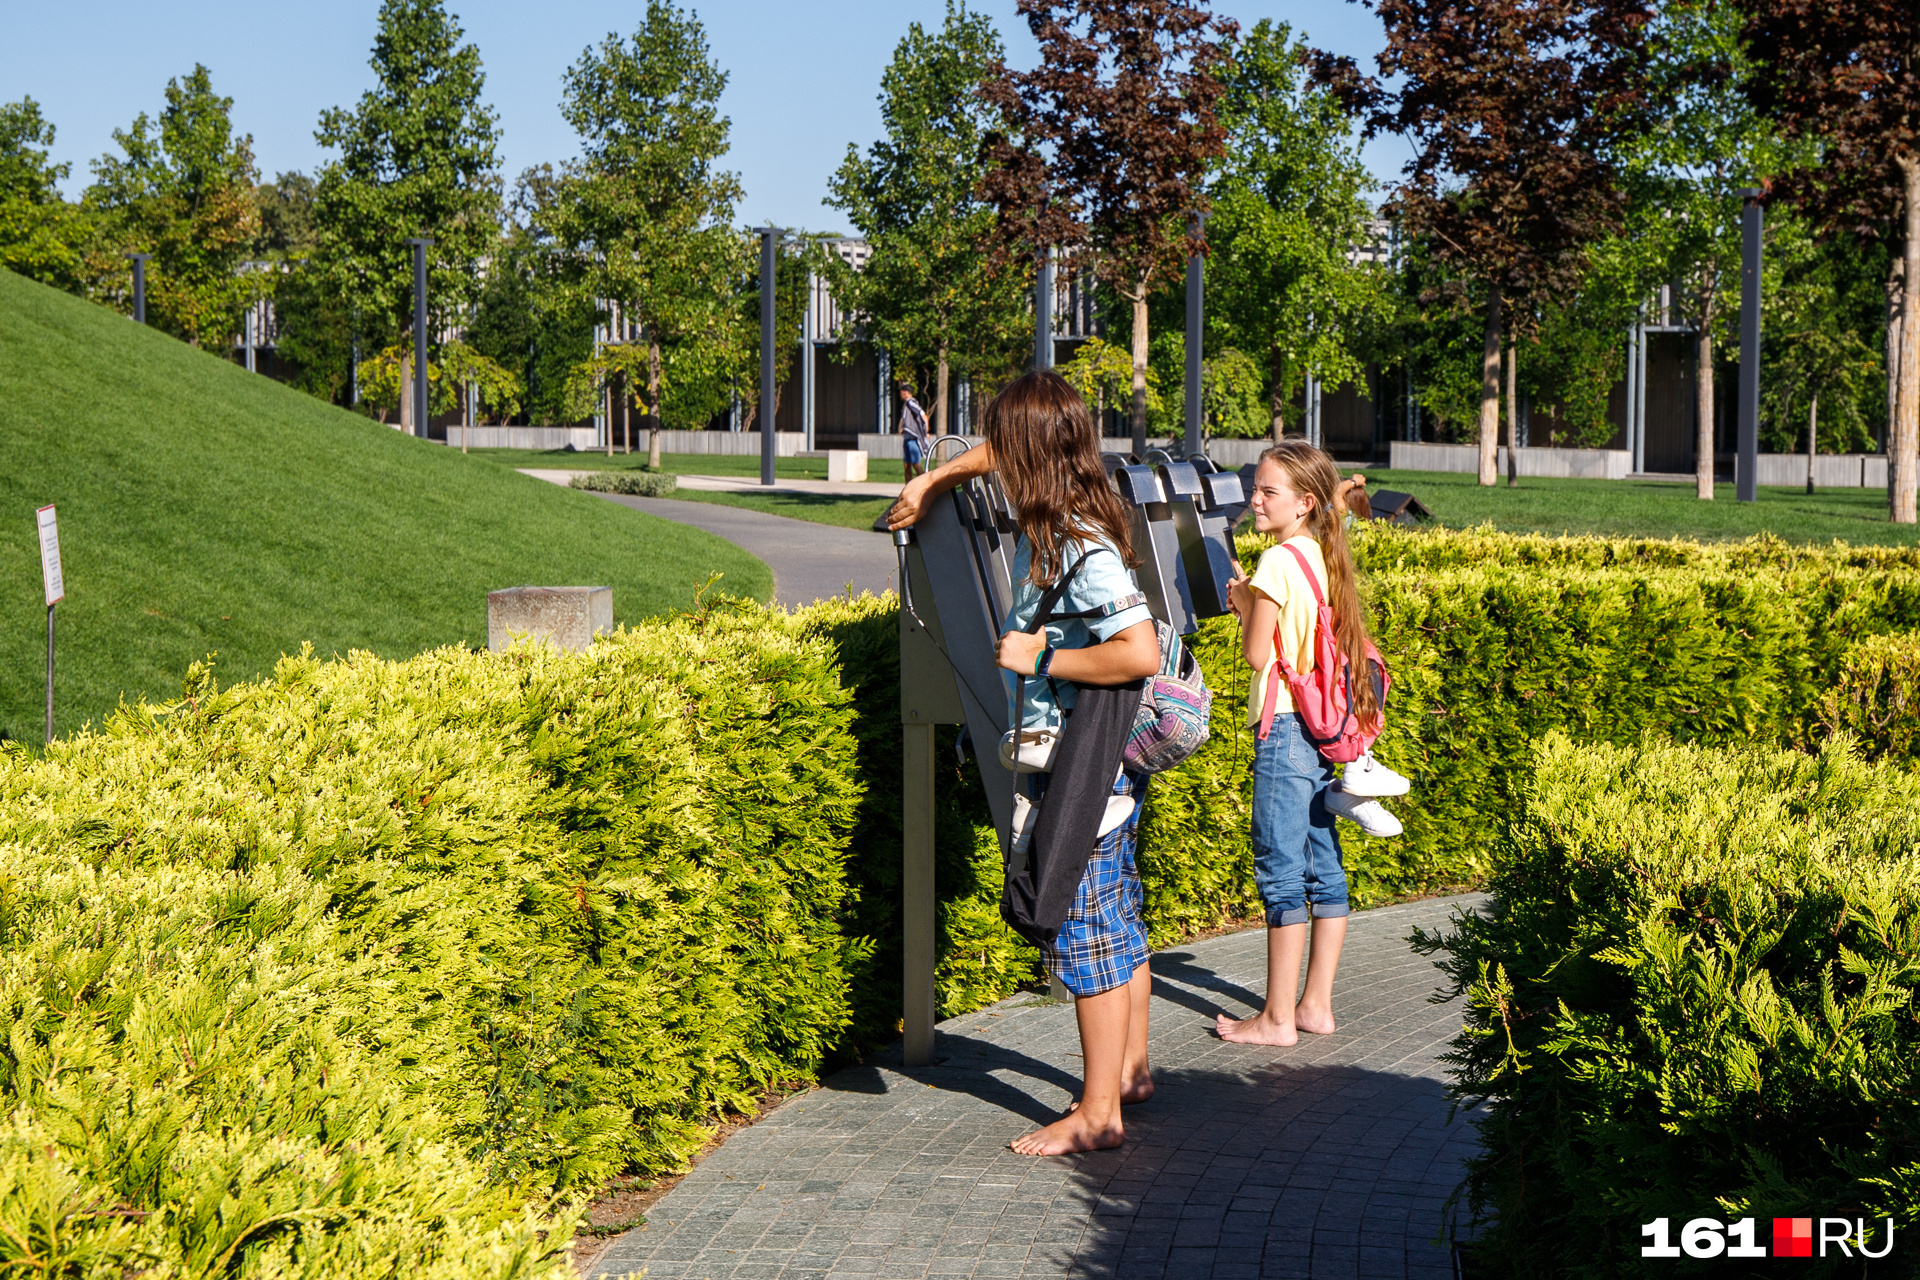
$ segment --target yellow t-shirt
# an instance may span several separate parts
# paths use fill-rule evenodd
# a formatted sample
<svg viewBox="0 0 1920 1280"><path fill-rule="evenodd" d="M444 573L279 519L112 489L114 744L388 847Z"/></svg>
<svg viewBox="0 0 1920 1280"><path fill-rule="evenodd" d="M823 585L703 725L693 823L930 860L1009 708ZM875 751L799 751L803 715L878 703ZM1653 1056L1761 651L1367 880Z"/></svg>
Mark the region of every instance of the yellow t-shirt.
<svg viewBox="0 0 1920 1280"><path fill-rule="evenodd" d="M1278 627L1281 642L1296 672L1307 673L1314 669L1312 646L1318 603L1312 585L1304 578L1298 559L1278 543L1263 553L1250 580L1254 590L1274 601L1279 608ZM1279 674L1277 656L1271 655L1265 668L1249 683L1248 726L1258 727L1268 679L1278 680L1275 715L1289 713L1294 709L1284 675ZM1303 534L1287 540L1300 551L1312 569L1324 595L1326 571L1321 547L1315 539Z"/></svg>

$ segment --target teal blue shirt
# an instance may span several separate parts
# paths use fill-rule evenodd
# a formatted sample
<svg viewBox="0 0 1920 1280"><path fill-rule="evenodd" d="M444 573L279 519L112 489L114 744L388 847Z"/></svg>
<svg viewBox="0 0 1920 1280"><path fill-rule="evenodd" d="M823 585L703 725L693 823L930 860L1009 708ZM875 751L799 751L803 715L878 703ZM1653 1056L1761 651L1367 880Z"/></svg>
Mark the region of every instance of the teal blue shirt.
<svg viewBox="0 0 1920 1280"><path fill-rule="evenodd" d="M1153 619L1133 574L1111 543L1094 539L1085 544L1086 563L1053 609L1055 613L1099 612L1097 617L1064 619L1044 626L1049 644L1057 648L1075 649L1110 640L1131 626ZM1026 728L1058 728L1064 711L1074 707L1078 688L1070 682L1027 677L1021 723ZM1011 632L1027 629L1046 590L1029 583L1032 546L1023 536L1018 542L1012 568L1014 591L1007 626ZM1067 567L1070 571L1078 556L1069 550Z"/></svg>

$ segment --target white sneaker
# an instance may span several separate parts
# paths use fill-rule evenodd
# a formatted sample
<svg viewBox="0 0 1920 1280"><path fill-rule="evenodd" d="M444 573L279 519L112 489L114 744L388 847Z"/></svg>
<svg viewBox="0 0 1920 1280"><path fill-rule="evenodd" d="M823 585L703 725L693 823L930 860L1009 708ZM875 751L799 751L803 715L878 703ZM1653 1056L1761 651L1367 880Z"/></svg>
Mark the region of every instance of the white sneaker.
<svg viewBox="0 0 1920 1280"><path fill-rule="evenodd" d="M1410 780L1376 760L1368 753L1346 765L1338 786L1350 795L1362 797L1388 798L1406 795L1410 789Z"/></svg>
<svg viewBox="0 0 1920 1280"><path fill-rule="evenodd" d="M1337 816L1355 822L1367 835L1380 838L1391 838L1402 834L1404 827L1377 799L1355 796L1338 789L1330 788L1326 793L1325 801L1328 810Z"/></svg>

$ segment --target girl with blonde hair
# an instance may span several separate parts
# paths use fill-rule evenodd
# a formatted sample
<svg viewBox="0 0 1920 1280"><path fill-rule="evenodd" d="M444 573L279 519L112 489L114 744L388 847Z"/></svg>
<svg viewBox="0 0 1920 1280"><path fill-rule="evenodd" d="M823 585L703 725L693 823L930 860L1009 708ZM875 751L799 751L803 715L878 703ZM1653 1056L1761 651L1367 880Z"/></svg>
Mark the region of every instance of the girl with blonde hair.
<svg viewBox="0 0 1920 1280"><path fill-rule="evenodd" d="M1252 574L1229 584L1229 604L1240 623L1243 657L1253 670L1248 707L1249 726L1259 729L1269 692L1276 698L1270 729L1255 743L1252 818L1255 875L1268 923L1268 989L1264 1009L1251 1019L1217 1018L1217 1031L1228 1041L1284 1046L1296 1043L1298 1030L1322 1034L1333 1032L1332 989L1349 913L1348 889L1334 817L1353 802L1334 790L1334 774L1295 715L1275 638L1297 673L1311 672L1319 596L1323 594L1334 614L1336 646L1351 673L1369 672L1368 635L1341 508L1339 473L1332 459L1317 447L1298 440L1282 442L1261 454L1249 503L1255 530L1276 538ZM1351 680L1353 709L1363 722L1380 714L1371 679ZM1311 952L1304 991L1295 1003L1296 984L1311 928Z"/></svg>

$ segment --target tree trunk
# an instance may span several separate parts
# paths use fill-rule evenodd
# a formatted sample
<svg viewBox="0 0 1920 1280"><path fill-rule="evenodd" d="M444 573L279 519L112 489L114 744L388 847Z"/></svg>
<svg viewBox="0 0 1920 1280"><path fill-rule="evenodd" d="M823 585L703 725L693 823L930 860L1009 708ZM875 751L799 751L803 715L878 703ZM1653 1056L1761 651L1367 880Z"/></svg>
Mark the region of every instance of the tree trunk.
<svg viewBox="0 0 1920 1280"><path fill-rule="evenodd" d="M951 433L948 415L949 383L949 368L946 348L943 344L939 351L936 367L936 385L934 409L934 420L931 434L935 437Z"/></svg>
<svg viewBox="0 0 1920 1280"><path fill-rule="evenodd" d="M406 353L401 360L399 421L401 433L413 435L412 356Z"/></svg>
<svg viewBox="0 0 1920 1280"><path fill-rule="evenodd" d="M1915 323L1913 302L1916 283L1920 283L1920 157L1905 157L1900 161L1904 179L1905 221L1904 268L1897 417L1894 458L1896 468L1892 522L1911 525L1916 522L1916 465L1920 460L1920 378L1920 323Z"/></svg>
<svg viewBox="0 0 1920 1280"><path fill-rule="evenodd" d="M1886 424L1882 433L1881 450L1889 459L1887 498L1889 513L1892 509L1895 477L1898 471L1893 464L1893 440L1899 405L1898 394L1902 330L1905 265L1904 257L1895 257L1892 262L1886 287L1887 299L1886 367L1887 371L1886 404Z"/></svg>
<svg viewBox="0 0 1920 1280"><path fill-rule="evenodd" d="M1286 361L1281 349L1277 345L1270 353L1271 376L1270 407L1271 417L1270 430L1272 442L1277 445L1283 440L1285 431Z"/></svg>
<svg viewBox="0 0 1920 1280"><path fill-rule="evenodd" d="M1881 443L1883 452L1891 453L1892 426L1897 418L1899 358L1901 343L1902 297L1905 265L1903 256L1892 259L1886 287L1886 425Z"/></svg>
<svg viewBox="0 0 1920 1280"><path fill-rule="evenodd" d="M661 431L662 421L660 397L661 393L662 361L658 339L649 332L647 396L650 423L647 467L656 471L661 467Z"/></svg>
<svg viewBox="0 0 1920 1280"><path fill-rule="evenodd" d="M1502 330L1502 296L1498 282L1491 285L1487 312L1483 350L1481 402L1478 424L1478 483L1482 486L1493 486L1497 481L1497 443L1499 414Z"/></svg>
<svg viewBox="0 0 1920 1280"><path fill-rule="evenodd" d="M605 416L606 456L611 459L614 455L614 424L615 384L616 378L610 377L602 393L603 405Z"/></svg>
<svg viewBox="0 0 1920 1280"><path fill-rule="evenodd" d="M619 375L619 385L622 427L623 454L630 456L632 451L632 432L631 417L632 397L628 382L627 376L624 372Z"/></svg>
<svg viewBox="0 0 1920 1280"><path fill-rule="evenodd" d="M1508 448L1507 479L1509 489L1517 485L1518 426L1519 422L1517 384L1517 342L1509 338L1505 350L1505 405L1507 421L1507 444Z"/></svg>
<svg viewBox="0 0 1920 1280"><path fill-rule="evenodd" d="M473 425L473 393L472 384L468 383L463 389L462 410L462 451L463 455L468 453L469 436Z"/></svg>
<svg viewBox="0 0 1920 1280"><path fill-rule="evenodd" d="M1817 421L1818 391L1814 390L1810 398L1808 431L1807 436L1807 459L1806 492L1810 495L1815 493L1814 470L1817 448Z"/></svg>
<svg viewBox="0 0 1920 1280"><path fill-rule="evenodd" d="M1132 363L1130 421L1134 457L1143 458L1147 451L1147 421L1146 376L1148 364L1148 315L1146 285L1144 281L1138 281L1131 296L1133 316L1131 345Z"/></svg>
<svg viewBox="0 0 1920 1280"><path fill-rule="evenodd" d="M1708 278L1703 283L1700 325L1696 351L1696 451L1695 474L1697 500L1714 500L1715 482L1714 432L1716 411L1712 337L1717 294L1712 281Z"/></svg>

